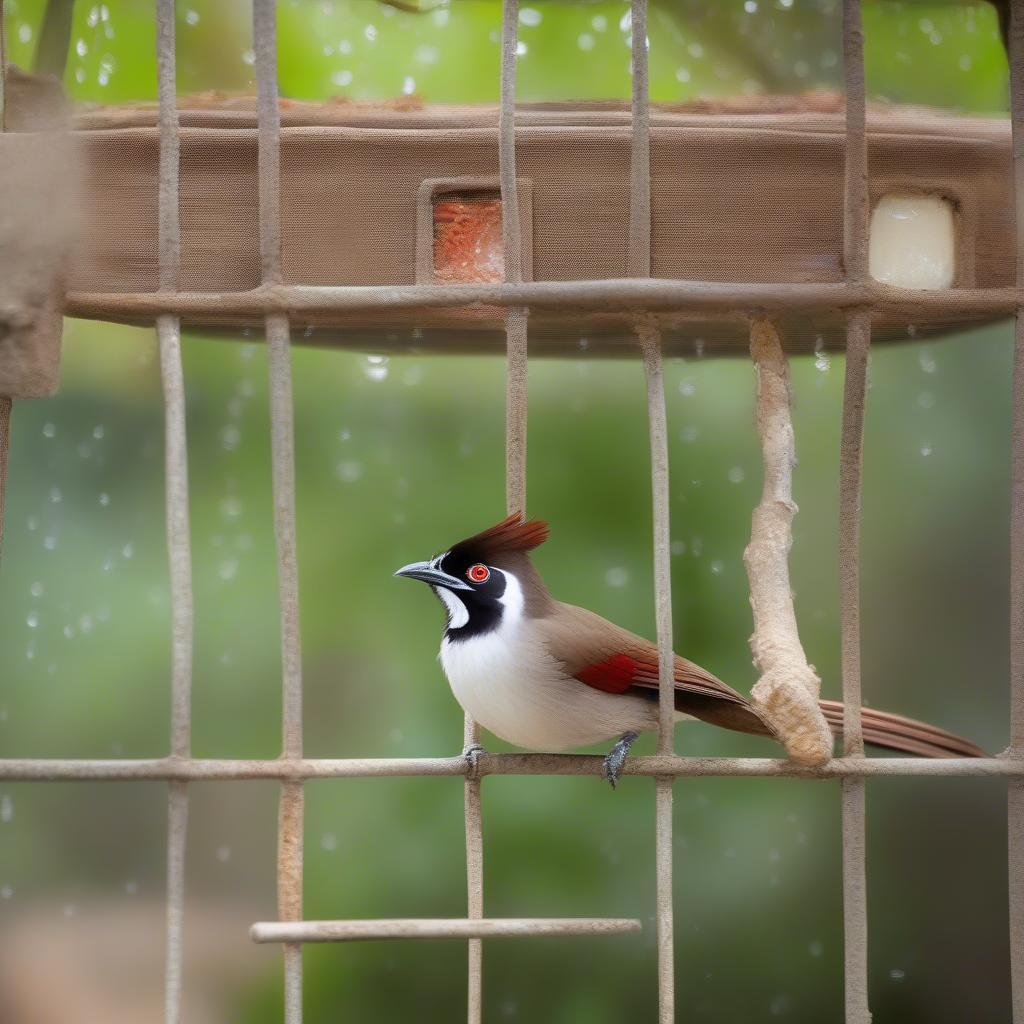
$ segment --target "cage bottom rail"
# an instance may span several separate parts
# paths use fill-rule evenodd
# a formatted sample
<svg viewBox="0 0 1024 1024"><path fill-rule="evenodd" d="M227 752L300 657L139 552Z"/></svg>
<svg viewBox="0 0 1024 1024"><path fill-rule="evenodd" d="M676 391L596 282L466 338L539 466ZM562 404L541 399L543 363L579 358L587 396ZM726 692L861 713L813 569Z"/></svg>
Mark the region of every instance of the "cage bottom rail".
<svg viewBox="0 0 1024 1024"><path fill-rule="evenodd" d="M423 939L445 939L596 936L636 933L643 929L638 919L606 918L474 918L450 919L359 919L326 921L258 922L250 928L250 937L256 943L312 943Z"/></svg>

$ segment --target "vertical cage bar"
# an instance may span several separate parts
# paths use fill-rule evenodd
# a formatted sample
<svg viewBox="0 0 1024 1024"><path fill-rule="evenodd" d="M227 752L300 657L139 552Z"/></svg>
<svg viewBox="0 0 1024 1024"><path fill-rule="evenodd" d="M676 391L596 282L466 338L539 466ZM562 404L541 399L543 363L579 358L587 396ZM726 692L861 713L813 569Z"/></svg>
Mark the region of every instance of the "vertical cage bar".
<svg viewBox="0 0 1024 1024"><path fill-rule="evenodd" d="M844 702L844 756L862 757L860 591L860 525L864 421L871 322L869 309L856 309L847 314L847 339L840 463L839 554L843 698ZM868 175L862 19L859 0L843 0L843 28L846 122L844 213L844 258L847 281L861 282L868 277ZM843 889L845 965L845 1017L847 1024L869 1024L865 835L865 779L849 777L842 781Z"/></svg>
<svg viewBox="0 0 1024 1024"><path fill-rule="evenodd" d="M5 397L0 397L0 558L2 558L4 531L7 474L8 464L10 427L12 408L12 403L10 399Z"/></svg>
<svg viewBox="0 0 1024 1024"><path fill-rule="evenodd" d="M2 556L9 443L12 403L10 398L0 396L0 556ZM0 132L5 131L6 99L6 41L5 0L0 0Z"/></svg>
<svg viewBox="0 0 1024 1024"><path fill-rule="evenodd" d="M281 624L283 757L302 757L302 687L295 521L294 424L289 318L277 314L266 317L270 392L273 497ZM282 280L280 180L280 119L278 103L276 33L276 0L253 0L253 34L257 81L260 244L263 284L279 284ZM278 850L278 913L282 922L302 919L304 794L301 781L283 781L279 809ZM302 944L285 943L283 948L285 981L285 1024L302 1024Z"/></svg>
<svg viewBox="0 0 1024 1024"><path fill-rule="evenodd" d="M516 72L518 37L518 0L503 0L502 14L500 100L499 113L499 173L502 201L502 224L505 283L517 284L523 281L522 239L516 170L515 133ZM527 376L527 309L512 307L506 314L507 361L506 428L506 490L508 512L525 512L526 484Z"/></svg>
<svg viewBox="0 0 1024 1024"><path fill-rule="evenodd" d="M674 736L674 665L671 587L670 524L667 429L661 334L654 322L641 317L636 326L643 353L647 393L651 459L654 573L657 641L659 658L659 709L658 754L672 754ZM632 84L631 188L628 266L629 276L650 277L651 206L647 10L646 0L631 0L631 62ZM660 776L656 781L655 827L656 831L656 905L658 965L659 1022L672 1024L675 1013L673 885L673 778Z"/></svg>
<svg viewBox="0 0 1024 1024"><path fill-rule="evenodd" d="M163 315L156 320L165 413L166 530L170 579L172 631L171 711L171 756L184 759L190 756L193 625L194 618L191 561L185 397L179 318ZM159 291L174 292L179 286L180 258L179 193L180 134L176 99L175 0L157 0L157 51L160 143L158 220L159 236ZM181 1017L185 868L189 800L186 782L169 782L168 818L165 1024L179 1024Z"/></svg>
<svg viewBox="0 0 1024 1024"><path fill-rule="evenodd" d="M1007 755L1024 759L1024 309L1018 308L1016 316L1013 372L1010 552L1010 742ZM1013 1024L1024 1024L1024 781L1013 779L1008 782L1008 857L1010 956ZM1012 0L1008 43L1016 229L1016 282L1018 289L1024 288L1024 2Z"/></svg>

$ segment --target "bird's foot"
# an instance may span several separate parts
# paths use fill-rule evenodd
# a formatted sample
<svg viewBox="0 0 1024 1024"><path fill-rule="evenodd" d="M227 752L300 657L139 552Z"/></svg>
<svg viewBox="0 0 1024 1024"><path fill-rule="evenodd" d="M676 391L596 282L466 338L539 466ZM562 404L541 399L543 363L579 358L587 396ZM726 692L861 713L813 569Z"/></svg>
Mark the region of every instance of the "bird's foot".
<svg viewBox="0 0 1024 1024"><path fill-rule="evenodd" d="M603 762L603 776L615 790L623 765L632 745L638 737L638 733L630 731L625 733L606 756Z"/></svg>
<svg viewBox="0 0 1024 1024"><path fill-rule="evenodd" d="M475 779L479 778L479 759L487 754L486 750L480 743L474 743L464 748L462 755L467 763L466 778Z"/></svg>

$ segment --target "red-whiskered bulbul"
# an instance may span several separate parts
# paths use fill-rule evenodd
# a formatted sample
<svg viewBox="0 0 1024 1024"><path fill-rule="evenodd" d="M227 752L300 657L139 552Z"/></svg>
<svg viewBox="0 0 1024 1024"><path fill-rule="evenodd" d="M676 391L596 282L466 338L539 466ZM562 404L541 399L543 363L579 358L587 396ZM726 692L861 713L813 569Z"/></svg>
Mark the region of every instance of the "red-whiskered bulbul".
<svg viewBox="0 0 1024 1024"><path fill-rule="evenodd" d="M604 775L614 788L627 753L639 733L658 728L658 653L655 645L585 609L554 600L527 554L548 538L548 524L513 514L493 527L460 542L429 561L413 563L398 570L395 575L421 580L430 586L446 607L447 619L439 657L456 700L471 717L500 738L521 747L555 751L618 738L604 762ZM677 655L674 668L676 720L697 719L738 732L773 736L773 730L742 695L699 666ZM863 708L863 736L867 743L928 757L984 756L984 752L969 741L927 724L890 713ZM834 733L842 731L843 704L822 699L820 706Z"/></svg>

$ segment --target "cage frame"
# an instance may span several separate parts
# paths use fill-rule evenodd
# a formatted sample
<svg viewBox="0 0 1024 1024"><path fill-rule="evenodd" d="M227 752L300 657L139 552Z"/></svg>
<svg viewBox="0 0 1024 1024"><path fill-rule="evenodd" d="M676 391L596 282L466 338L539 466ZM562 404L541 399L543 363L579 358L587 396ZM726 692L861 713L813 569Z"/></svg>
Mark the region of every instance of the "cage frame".
<svg viewBox="0 0 1024 1024"><path fill-rule="evenodd" d="M170 754L156 759L0 759L0 780L25 781L156 779L168 783L166 1024L180 1024L188 783L201 780L280 780L277 877L279 921L254 924L253 939L283 944L286 1024L302 1022L302 943L380 938L458 938L468 940L468 1022L479 1024L482 1014L482 938L497 935L580 935L636 931L640 922L617 919L494 920L483 917L481 779L488 775L598 774L602 760L597 756L514 753L448 757L383 759L310 759L303 756L301 653L295 544L294 459L289 317L308 309L419 308L487 303L506 308L507 368L506 476L508 509L525 509L527 323L530 308L611 307L632 315L645 369L651 449L655 602L659 660L659 729L656 755L627 760L623 773L655 779L659 1022L674 1020L672 868L672 784L676 778L698 776L841 780L845 997L845 1024L869 1024L865 844L865 780L870 777L998 777L1007 779L1010 968L1013 1024L1024 1024L1024 0L1011 0L1009 42L1016 247L1016 286L923 293L877 285L867 275L869 192L865 119L866 106L860 0L843 0L842 17L846 107L844 282L838 285L762 285L650 280L650 202L646 0L632 0L632 123L628 278L617 281L525 283L515 159L515 84L518 0L502 0L499 184L502 201L505 282L499 285L314 288L281 283L279 168L280 121L276 69L276 0L253 0L259 130L259 210L262 286L247 293L200 295L177 291L180 251L178 196L179 129L175 85L175 0L157 0L160 152L159 208L160 292L127 298L140 315L156 316L165 407L166 517L172 601ZM674 755L668 456L658 310L704 309L754 315L794 309L843 309L846 319L846 358L840 454L839 541L842 686L845 705L843 755L815 769L779 759L686 757ZM865 757L861 725L859 537L867 360L871 342L871 311L883 307L891 312L956 307L1015 315L1010 530L1010 745L997 757L935 761ZM282 641L282 757L272 760L193 759L190 746L193 612L180 317L199 309L234 309L264 317L269 357L273 487ZM313 922L302 920L303 783L310 778L452 776L464 779L467 864L467 916L449 921ZM0 543L11 403L0 397ZM3 4L0 0L0 131L3 105ZM466 747L478 740L478 725L465 717Z"/></svg>

